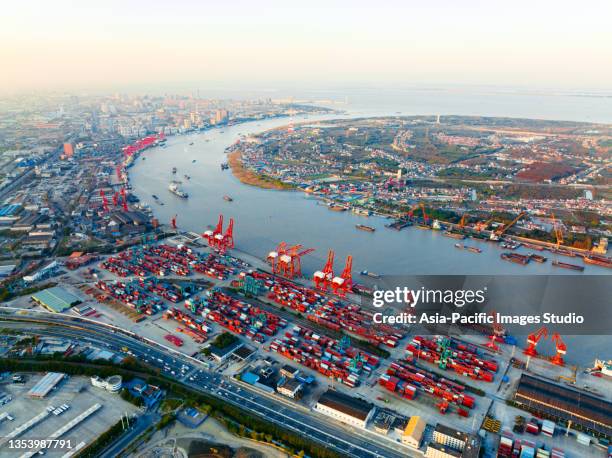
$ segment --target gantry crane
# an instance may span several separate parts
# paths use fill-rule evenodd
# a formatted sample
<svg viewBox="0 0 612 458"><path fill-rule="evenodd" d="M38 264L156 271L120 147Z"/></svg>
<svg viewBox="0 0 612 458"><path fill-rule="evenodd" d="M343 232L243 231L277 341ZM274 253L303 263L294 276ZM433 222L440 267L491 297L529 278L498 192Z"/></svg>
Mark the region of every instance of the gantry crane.
<svg viewBox="0 0 612 458"><path fill-rule="evenodd" d="M488 337L489 341L486 345L487 347L492 349L495 351L499 351L499 347L497 344L498 341L503 341L503 336L505 333L505 329L501 324L497 322L497 314L495 310L491 310L490 314L493 318L493 330L492 334Z"/></svg>
<svg viewBox="0 0 612 458"><path fill-rule="evenodd" d="M113 195L112 200L114 208L115 207L117 207L119 203L119 192L115 192Z"/></svg>
<svg viewBox="0 0 612 458"><path fill-rule="evenodd" d="M171 226L175 231L177 228L177 215L174 215L171 220Z"/></svg>
<svg viewBox="0 0 612 458"><path fill-rule="evenodd" d="M528 347L522 352L526 355L536 357L538 353L536 348L540 340L544 337L548 337L548 331L546 327L542 327L534 333L528 335L527 340Z"/></svg>
<svg viewBox="0 0 612 458"><path fill-rule="evenodd" d="M103 189L101 189L100 192L100 196L102 199L102 205L105 213L108 213L109 211L108 201L106 197Z"/></svg>
<svg viewBox="0 0 612 458"><path fill-rule="evenodd" d="M278 273L278 263L280 256L286 253L287 244L283 240L277 247L275 251L271 251L267 256L267 260L271 265L273 273L276 274Z"/></svg>
<svg viewBox="0 0 612 458"><path fill-rule="evenodd" d="M301 268L301 257L306 255L314 251L314 249L310 248L301 251L303 245L295 245L286 250L285 254L281 255L278 262L278 267L279 273L289 278L299 277L302 275Z"/></svg>
<svg viewBox="0 0 612 458"><path fill-rule="evenodd" d="M335 257L334 251L330 249L328 252L328 258L323 270L315 272L313 277L316 287L324 290L328 287L334 276L333 271L334 255Z"/></svg>
<svg viewBox="0 0 612 458"><path fill-rule="evenodd" d="M466 213L463 213L463 214L459 222L459 227L464 229L466 221L468 216L470 216Z"/></svg>
<svg viewBox="0 0 612 458"><path fill-rule="evenodd" d="M564 357L567 351L567 347L558 333L554 333L550 339L555 343L556 349L556 355L551 358L551 363L560 366L565 366Z"/></svg>
<svg viewBox="0 0 612 458"><path fill-rule="evenodd" d="M331 285L334 293L342 297L346 296L346 293L351 291L353 286L352 275L352 257L350 254L347 258L344 270L339 277L333 277Z"/></svg>
<svg viewBox="0 0 612 458"><path fill-rule="evenodd" d="M121 192L120 192L122 199L122 206L124 211L127 212L128 210L127 200L127 196L125 188L121 188Z"/></svg>

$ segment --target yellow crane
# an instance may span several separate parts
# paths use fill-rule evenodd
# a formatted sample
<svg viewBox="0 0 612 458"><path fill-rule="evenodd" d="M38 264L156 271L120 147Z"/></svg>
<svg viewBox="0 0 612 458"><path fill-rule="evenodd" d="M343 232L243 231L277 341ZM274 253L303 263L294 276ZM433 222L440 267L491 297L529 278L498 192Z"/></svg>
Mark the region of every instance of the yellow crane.
<svg viewBox="0 0 612 458"><path fill-rule="evenodd" d="M555 217L554 213L551 213L551 215L553 223L553 229L556 239L557 247L559 247L562 243L563 245L563 235L560 223Z"/></svg>
<svg viewBox="0 0 612 458"><path fill-rule="evenodd" d="M515 224L522 218L527 214L525 212L521 212L517 217L512 220L509 224L504 226L500 228L495 231L495 235L498 237L502 235Z"/></svg>

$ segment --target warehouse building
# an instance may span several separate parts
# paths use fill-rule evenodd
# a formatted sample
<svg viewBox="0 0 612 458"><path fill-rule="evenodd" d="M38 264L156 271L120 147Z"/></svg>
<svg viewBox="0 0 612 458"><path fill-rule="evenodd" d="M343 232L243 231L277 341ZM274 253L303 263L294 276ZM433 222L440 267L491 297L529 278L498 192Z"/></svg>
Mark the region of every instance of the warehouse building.
<svg viewBox="0 0 612 458"><path fill-rule="evenodd" d="M514 400L529 411L536 413L541 417L572 424L577 425L590 432L612 438L612 403L601 398L570 387L562 386L524 373L520 378Z"/></svg>
<svg viewBox="0 0 612 458"><path fill-rule="evenodd" d="M55 286L38 292L32 295L31 297L34 301L48 310L56 313L60 313L81 302L79 298L65 289L59 286Z"/></svg>
<svg viewBox="0 0 612 458"><path fill-rule="evenodd" d="M361 400L341 393L334 390L327 390L319 399L314 409L319 412L334 418L339 421L357 427L365 428L375 411L375 407L371 404Z"/></svg>
<svg viewBox="0 0 612 458"><path fill-rule="evenodd" d="M426 422L419 416L412 416L409 421L403 433L402 438L402 443L418 450L426 427Z"/></svg>
<svg viewBox="0 0 612 458"><path fill-rule="evenodd" d="M303 388L303 384L297 380L293 378L282 378L280 383L277 386L277 391L281 394L294 399L302 397L301 396Z"/></svg>
<svg viewBox="0 0 612 458"><path fill-rule="evenodd" d="M28 392L28 396L35 398L41 399L45 397L64 379L65 375L64 373L48 372L45 376L34 385Z"/></svg>

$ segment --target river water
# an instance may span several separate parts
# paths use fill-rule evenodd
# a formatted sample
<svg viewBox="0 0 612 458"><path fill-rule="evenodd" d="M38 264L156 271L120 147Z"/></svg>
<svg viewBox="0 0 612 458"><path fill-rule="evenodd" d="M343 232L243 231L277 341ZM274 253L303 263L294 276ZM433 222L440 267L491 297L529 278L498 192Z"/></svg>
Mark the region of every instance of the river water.
<svg viewBox="0 0 612 458"><path fill-rule="evenodd" d="M303 192L266 190L242 184L233 176L230 170L222 171L219 165L226 160L224 150L243 134L255 133L294 122L309 120L336 118L338 115L273 119L214 129L202 133L169 137L166 147L147 150L130 170L130 178L133 189L143 202L148 203L162 223L168 223L173 215L178 214L178 228L201 233L210 225L215 225L219 214L224 214L226 224L230 217L235 219L234 236L237 248L263 259L280 241L315 249L314 253L306 256L301 263L306 276L324 265L328 248L336 251L336 271L341 271L347 254L352 254L354 259L353 272L359 278L358 272L366 269L380 274L395 275L434 275L451 274L474 275L554 274L609 274L608 269L588 265L583 273L552 267L550 260L554 256L548 252L549 262L524 266L502 261L499 256L502 251L496 244L468 239L465 243L480 247L484 252L477 254L455 248L456 240L442 236L439 232L409 228L399 232L383 227L390 221L383 218L358 216L348 212L332 212ZM567 358L587 365L596 356L602 357L611 356L601 354L603 342L612 343L607 335L601 338L576 338L575 342L580 341L580 350ZM166 189L173 178L182 180L181 186L189 195L189 199L179 199ZM375 227L377 232L371 233L358 230L354 226L361 223ZM363 116L381 112L355 110L352 116ZM560 256L560 260L578 264L582 261ZM152 194L158 195L164 206L155 203ZM235 199L231 203L223 200L225 194ZM177 168L176 177L171 173L172 166ZM529 252L521 247L517 252L524 253Z"/></svg>

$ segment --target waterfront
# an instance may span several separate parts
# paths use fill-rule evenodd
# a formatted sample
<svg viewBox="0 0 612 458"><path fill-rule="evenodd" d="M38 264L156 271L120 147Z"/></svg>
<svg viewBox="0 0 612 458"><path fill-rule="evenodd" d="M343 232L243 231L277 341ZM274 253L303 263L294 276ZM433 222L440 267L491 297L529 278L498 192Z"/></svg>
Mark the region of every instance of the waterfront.
<svg viewBox="0 0 612 458"><path fill-rule="evenodd" d="M299 121L306 118L289 119L285 118L243 124L190 135L169 138L166 147L148 150L130 171L131 181L135 193L145 202L149 204L160 221L168 223L174 214L178 214L178 224L181 229L202 233L209 225L214 225L220 213L235 219L235 237L237 248L263 259L281 240L317 250L303 260L304 271L308 274L323 266L329 248L336 251L336 267L339 271L348 254L354 255L354 271L369 270L380 274L397 275L424 274L492 274L503 275L526 274L577 274L573 271L553 267L551 263L556 255L548 253L549 261L542 264L534 263L524 266L502 261L499 256L503 251L498 245L487 242L467 240L467 244L482 248L481 254L455 248L456 240L445 237L439 232L409 228L399 232L383 227L390 221L383 218L358 216L348 212L333 212L301 192L266 190L242 184L228 170L222 171L220 165L227 159L223 151L243 134L253 133ZM190 195L190 199L179 199L167 192L168 183L174 178L182 180L181 186ZM587 265L583 274L609 274L608 268ZM358 231L354 226L358 224L365 224L377 228L375 232ZM155 204L152 194L158 195L165 205ZM329 119L337 116L310 117L309 119ZM530 251L521 247L517 252L525 254ZM226 195L231 196L233 203L222 199ZM172 166L177 168L176 176L172 175ZM560 261L569 260L562 256L557 256Z"/></svg>

